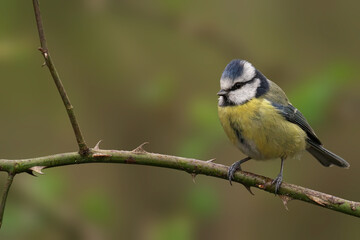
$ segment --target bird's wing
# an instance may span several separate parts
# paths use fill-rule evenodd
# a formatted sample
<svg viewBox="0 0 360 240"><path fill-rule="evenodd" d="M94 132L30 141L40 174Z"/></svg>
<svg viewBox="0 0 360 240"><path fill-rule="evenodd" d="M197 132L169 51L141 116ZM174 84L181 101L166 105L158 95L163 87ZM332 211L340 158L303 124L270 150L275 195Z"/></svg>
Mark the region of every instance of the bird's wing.
<svg viewBox="0 0 360 240"><path fill-rule="evenodd" d="M321 145L321 142L316 135L314 131L309 124L301 112L289 103L288 105L283 105L275 103L272 102L272 104L280 113L286 120L293 123L298 125L301 129L305 131L309 139L310 140L319 145Z"/></svg>

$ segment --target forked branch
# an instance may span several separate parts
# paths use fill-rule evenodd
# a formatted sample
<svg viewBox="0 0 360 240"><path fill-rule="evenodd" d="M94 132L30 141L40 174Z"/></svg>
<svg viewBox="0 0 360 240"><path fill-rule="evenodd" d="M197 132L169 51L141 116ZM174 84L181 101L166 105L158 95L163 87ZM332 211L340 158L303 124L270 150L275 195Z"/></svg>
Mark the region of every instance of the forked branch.
<svg viewBox="0 0 360 240"><path fill-rule="evenodd" d="M79 152L81 155L85 155L88 153L89 149L86 144L81 132L80 128L75 115L73 107L63 85L58 73L52 60L48 49L41 16L40 11L39 4L38 0L33 0L33 4L35 15L36 22L41 46L39 49L43 56L45 61L45 63L49 70L57 88L61 96L62 100L64 104L69 118L79 147Z"/></svg>

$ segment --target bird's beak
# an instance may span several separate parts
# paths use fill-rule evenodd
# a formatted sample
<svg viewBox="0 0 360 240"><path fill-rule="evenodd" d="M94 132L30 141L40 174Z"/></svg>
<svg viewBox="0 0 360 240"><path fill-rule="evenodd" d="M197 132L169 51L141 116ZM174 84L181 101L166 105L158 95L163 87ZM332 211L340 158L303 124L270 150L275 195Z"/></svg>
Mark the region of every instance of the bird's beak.
<svg viewBox="0 0 360 240"><path fill-rule="evenodd" d="M219 96L224 96L228 94L228 91L227 91L223 89L222 89L216 94Z"/></svg>

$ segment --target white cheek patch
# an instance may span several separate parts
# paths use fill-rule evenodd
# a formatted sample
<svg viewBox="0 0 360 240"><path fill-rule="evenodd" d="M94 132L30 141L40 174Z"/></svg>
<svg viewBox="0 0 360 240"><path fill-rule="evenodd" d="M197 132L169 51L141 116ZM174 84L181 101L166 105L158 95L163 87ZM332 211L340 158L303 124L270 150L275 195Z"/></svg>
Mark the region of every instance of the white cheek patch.
<svg viewBox="0 0 360 240"><path fill-rule="evenodd" d="M243 70L243 72L241 76L242 81L248 81L254 78L255 74L255 70L254 66L250 63L246 61L244 61Z"/></svg>
<svg viewBox="0 0 360 240"><path fill-rule="evenodd" d="M240 105L250 100L256 96L257 89L260 85L261 82L260 79L255 79L254 81L245 85L241 88L237 90L229 92L229 97L228 95L229 100L235 104L236 105Z"/></svg>

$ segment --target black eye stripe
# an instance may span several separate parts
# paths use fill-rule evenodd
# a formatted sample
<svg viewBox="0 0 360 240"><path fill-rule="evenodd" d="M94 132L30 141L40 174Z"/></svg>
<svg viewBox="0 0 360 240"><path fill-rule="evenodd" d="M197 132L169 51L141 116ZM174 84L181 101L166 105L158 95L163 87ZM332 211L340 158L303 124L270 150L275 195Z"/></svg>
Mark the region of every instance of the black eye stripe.
<svg viewBox="0 0 360 240"><path fill-rule="evenodd" d="M247 83L241 82L237 82L237 84L236 82L232 88L232 90L235 90L240 88L246 84Z"/></svg>
<svg viewBox="0 0 360 240"><path fill-rule="evenodd" d="M245 85L254 81L255 80L255 76L254 78L246 82L238 82L233 85L230 90L231 91L236 90L241 88Z"/></svg>

